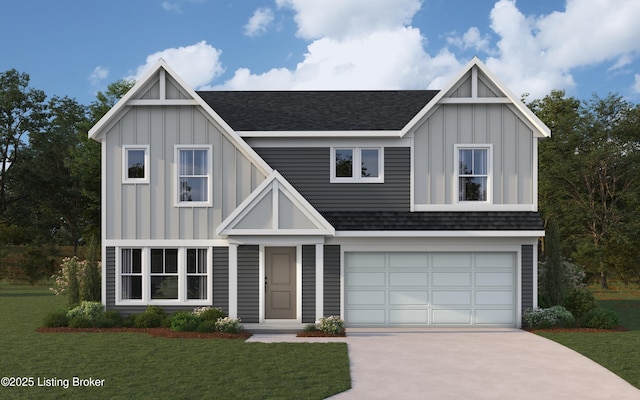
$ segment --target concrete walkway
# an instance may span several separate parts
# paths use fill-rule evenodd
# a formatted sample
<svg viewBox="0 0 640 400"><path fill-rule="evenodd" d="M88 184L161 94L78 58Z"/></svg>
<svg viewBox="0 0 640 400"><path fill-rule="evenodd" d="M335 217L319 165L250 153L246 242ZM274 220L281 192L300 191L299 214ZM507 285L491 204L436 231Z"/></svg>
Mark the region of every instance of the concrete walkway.
<svg viewBox="0 0 640 400"><path fill-rule="evenodd" d="M516 329L353 329L348 329L347 338L297 338L293 335L256 335L248 341L278 342L310 342L347 341L351 367L352 389L332 397L336 400L351 399L533 399L573 400L640 399L640 391L602 366L563 346L534 334Z"/></svg>

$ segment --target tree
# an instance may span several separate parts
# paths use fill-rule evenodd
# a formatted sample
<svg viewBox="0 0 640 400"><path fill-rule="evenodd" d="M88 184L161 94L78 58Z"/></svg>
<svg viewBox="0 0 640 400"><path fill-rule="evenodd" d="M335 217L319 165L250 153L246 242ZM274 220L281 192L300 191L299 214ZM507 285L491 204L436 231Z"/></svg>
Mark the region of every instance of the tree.
<svg viewBox="0 0 640 400"><path fill-rule="evenodd" d="M44 102L46 97L43 91L29 88L29 75L12 69L0 74L0 217L4 214L9 204L18 201L20 197L12 193L10 171L21 162L21 153L25 147L25 139L28 135L39 131L45 123L44 114L46 108Z"/></svg>
<svg viewBox="0 0 640 400"><path fill-rule="evenodd" d="M541 288L540 301L544 308L559 305L564 305L564 300L567 293L567 280L562 255L562 250L558 224L555 220L551 220L547 227L547 233L545 239L545 255L544 272L540 284Z"/></svg>

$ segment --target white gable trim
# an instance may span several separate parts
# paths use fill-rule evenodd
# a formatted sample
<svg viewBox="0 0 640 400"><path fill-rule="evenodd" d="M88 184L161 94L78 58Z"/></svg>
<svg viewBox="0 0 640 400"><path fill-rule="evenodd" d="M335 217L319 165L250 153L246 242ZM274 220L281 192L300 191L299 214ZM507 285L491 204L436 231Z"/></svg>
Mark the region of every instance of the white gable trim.
<svg viewBox="0 0 640 400"><path fill-rule="evenodd" d="M475 56L445 87L419 112L410 121L401 131L401 137L410 132L423 121L427 118L430 113L440 104L480 104L485 103L496 104L510 104L516 108L524 117L529 124L534 128L534 136L541 137L550 137L551 133L550 129L521 101ZM505 97L477 97L477 72L474 67L478 68L494 85L504 93ZM472 93L470 98L450 98L446 97L455 87L460 85L462 80L466 75L471 70L472 78Z"/></svg>
<svg viewBox="0 0 640 400"><path fill-rule="evenodd" d="M210 121L216 125L220 130L249 160L253 161L258 169L265 175L269 175L273 170L215 111L176 73L174 72L164 60L160 59L115 105L89 130L89 138L99 141L103 141L103 136L110 126L115 123L122 114L131 106L142 105L164 106L168 105L189 106L199 106L204 110ZM133 99L137 94L146 88L149 83L155 76L157 72L160 77L160 99ZM192 99L166 99L166 77L167 73Z"/></svg>
<svg viewBox="0 0 640 400"><path fill-rule="evenodd" d="M335 230L317 210L278 172L274 170L221 224L216 230L217 235L225 236L238 235L242 236L253 235L335 235ZM280 193L287 197L299 211L313 223L316 228L308 229L284 229L279 227L279 211L278 202ZM263 199L268 195L272 196L272 225L270 229L240 229L236 227L253 209Z"/></svg>

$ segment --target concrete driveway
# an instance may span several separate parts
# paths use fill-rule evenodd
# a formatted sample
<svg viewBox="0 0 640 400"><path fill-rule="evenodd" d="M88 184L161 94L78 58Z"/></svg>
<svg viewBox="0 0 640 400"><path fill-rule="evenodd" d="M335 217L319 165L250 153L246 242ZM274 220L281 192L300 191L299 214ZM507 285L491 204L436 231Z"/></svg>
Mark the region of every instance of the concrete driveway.
<svg viewBox="0 0 640 400"><path fill-rule="evenodd" d="M331 400L356 399L488 399L572 399L640 399L640 391L619 377L587 358L557 343L518 329L355 329L351 328L346 339L324 339L328 341L347 341L351 366L352 389L332 397ZM283 341L285 335L276 335L271 339L255 337L253 341ZM292 337L288 341L325 341L322 339L304 339Z"/></svg>

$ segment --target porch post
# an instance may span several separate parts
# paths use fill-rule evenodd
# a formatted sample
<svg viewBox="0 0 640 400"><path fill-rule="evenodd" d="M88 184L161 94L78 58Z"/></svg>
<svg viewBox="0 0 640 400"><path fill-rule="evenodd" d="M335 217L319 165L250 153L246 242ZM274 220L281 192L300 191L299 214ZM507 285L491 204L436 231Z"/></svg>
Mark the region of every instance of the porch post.
<svg viewBox="0 0 640 400"><path fill-rule="evenodd" d="M315 267L316 269L315 274L316 302L316 321L321 319L324 315L324 244L320 243L315 245Z"/></svg>
<svg viewBox="0 0 640 400"><path fill-rule="evenodd" d="M237 318L237 276L238 244L229 244L229 311L228 313L230 318Z"/></svg>

